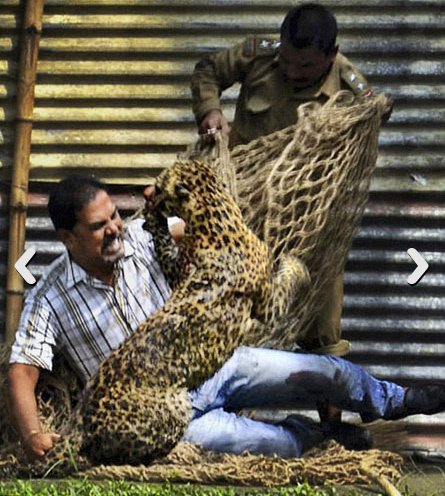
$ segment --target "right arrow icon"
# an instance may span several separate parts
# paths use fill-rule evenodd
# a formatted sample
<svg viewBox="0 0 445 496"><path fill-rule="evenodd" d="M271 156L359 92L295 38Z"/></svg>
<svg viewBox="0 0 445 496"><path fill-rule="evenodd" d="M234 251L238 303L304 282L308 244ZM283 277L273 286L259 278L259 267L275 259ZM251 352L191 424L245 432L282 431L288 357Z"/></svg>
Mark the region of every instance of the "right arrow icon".
<svg viewBox="0 0 445 496"><path fill-rule="evenodd" d="M408 284L412 285L416 285L420 281L427 271L429 267L429 265L418 251L414 248L409 248L407 251L409 255L412 259L417 265L417 267L407 279Z"/></svg>

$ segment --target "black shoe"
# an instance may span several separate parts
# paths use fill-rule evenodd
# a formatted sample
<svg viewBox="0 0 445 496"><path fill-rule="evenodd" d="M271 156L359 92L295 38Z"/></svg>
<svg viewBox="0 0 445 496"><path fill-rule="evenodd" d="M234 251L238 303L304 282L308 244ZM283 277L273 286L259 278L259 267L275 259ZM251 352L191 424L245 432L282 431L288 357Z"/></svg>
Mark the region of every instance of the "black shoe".
<svg viewBox="0 0 445 496"><path fill-rule="evenodd" d="M300 414L291 414L277 424L280 425L292 431L301 443L303 453L316 446L325 440L325 435L321 426L319 423L308 417Z"/></svg>
<svg viewBox="0 0 445 496"><path fill-rule="evenodd" d="M410 415L421 414L431 415L441 412L445 410L445 383L432 383L408 388L405 393L404 400L404 404L402 408L389 417L384 417L393 420L405 417Z"/></svg>
<svg viewBox="0 0 445 496"><path fill-rule="evenodd" d="M302 415L296 414L291 414L284 420L278 423L281 425L291 429L295 432L302 443L302 451L304 452L326 440L332 439L343 445L346 449L353 450L366 450L372 447L373 441L371 432L366 428L356 425L344 422L332 421L320 423ZM307 427L305 429L302 425Z"/></svg>
<svg viewBox="0 0 445 496"><path fill-rule="evenodd" d="M332 439L342 445L349 450L367 450L371 448L373 444L373 440L371 431L361 426L344 422L323 422L322 427L326 439Z"/></svg>

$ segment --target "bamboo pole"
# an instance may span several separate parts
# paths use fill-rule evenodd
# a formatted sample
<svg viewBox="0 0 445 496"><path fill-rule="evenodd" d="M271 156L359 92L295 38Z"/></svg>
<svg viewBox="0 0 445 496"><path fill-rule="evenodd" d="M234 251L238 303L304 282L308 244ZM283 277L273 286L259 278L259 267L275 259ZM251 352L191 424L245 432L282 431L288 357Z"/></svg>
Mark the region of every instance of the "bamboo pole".
<svg viewBox="0 0 445 496"><path fill-rule="evenodd" d="M26 0L24 19L23 23L19 64L18 69L16 127L14 156L10 197L10 219L6 297L6 341L11 342L13 340L20 316L23 301L24 281L15 269L14 265L24 252L25 226L28 201L28 190L32 126L33 122L34 96L40 35L42 27L43 7L44 0Z"/></svg>

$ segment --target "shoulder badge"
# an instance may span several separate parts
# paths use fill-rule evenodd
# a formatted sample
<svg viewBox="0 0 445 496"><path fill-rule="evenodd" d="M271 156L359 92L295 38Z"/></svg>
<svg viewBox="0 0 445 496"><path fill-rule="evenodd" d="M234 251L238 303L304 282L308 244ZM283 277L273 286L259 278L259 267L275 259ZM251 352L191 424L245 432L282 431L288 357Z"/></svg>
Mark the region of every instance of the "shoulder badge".
<svg viewBox="0 0 445 496"><path fill-rule="evenodd" d="M248 38L247 38L245 46L246 48L246 55L251 56L261 56L274 55L279 47L281 43L278 37L265 37L253 36Z"/></svg>
<svg viewBox="0 0 445 496"><path fill-rule="evenodd" d="M369 88L368 84L366 80L355 68L350 66L345 66L347 67L342 67L341 72L341 77L346 83L350 87L357 92L363 92Z"/></svg>

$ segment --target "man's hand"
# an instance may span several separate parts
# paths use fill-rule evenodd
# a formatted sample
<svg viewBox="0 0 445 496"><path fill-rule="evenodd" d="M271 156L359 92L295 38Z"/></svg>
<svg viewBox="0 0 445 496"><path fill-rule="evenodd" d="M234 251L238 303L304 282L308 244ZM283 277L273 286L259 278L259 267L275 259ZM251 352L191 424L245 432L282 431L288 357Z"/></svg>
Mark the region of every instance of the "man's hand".
<svg viewBox="0 0 445 496"><path fill-rule="evenodd" d="M382 112L381 121L381 126L385 125L389 119L392 113L394 105L394 100L390 98L385 95L386 100L383 113ZM375 93L370 89L366 89L362 94L362 96L366 97L371 96Z"/></svg>
<svg viewBox="0 0 445 496"><path fill-rule="evenodd" d="M167 224L167 219L159 207L159 195L156 194L156 189L155 185L149 185L144 188L143 193L145 200L145 210L144 214L145 220L144 228L152 232L157 232L159 228L164 229L168 229Z"/></svg>
<svg viewBox="0 0 445 496"><path fill-rule="evenodd" d="M59 441L61 436L53 432L47 433L36 431L32 431L22 442L24 450L27 456L30 461L34 461L42 457L49 451L53 448L55 443Z"/></svg>
<svg viewBox="0 0 445 496"><path fill-rule="evenodd" d="M148 185L143 191L143 195L145 199L146 205L146 210L151 214L148 216L146 216L146 227L149 231L153 231L158 224L159 226L159 222L164 223L168 227L168 220L161 214L157 216L156 207L157 203L156 196L156 190L154 185ZM170 233L172 237L175 241L179 241L183 239L184 235L185 228L185 224L182 219L178 219L175 223L169 226ZM150 224L154 222L156 225Z"/></svg>
<svg viewBox="0 0 445 496"><path fill-rule="evenodd" d="M384 111L381 118L381 124L382 126L386 124L390 117L392 113L394 105L394 100L390 98L387 97L387 101L385 105Z"/></svg>
<svg viewBox="0 0 445 496"><path fill-rule="evenodd" d="M224 138L228 139L231 129L229 125L227 120L220 110L212 110L204 116L198 128L201 139L206 145L214 141L213 135L215 131L220 130Z"/></svg>
<svg viewBox="0 0 445 496"><path fill-rule="evenodd" d="M145 199L145 205L147 210L152 212L153 211L154 211L156 205L155 200L155 185L153 184L154 185L149 185L145 187L143 191L143 195Z"/></svg>
<svg viewBox="0 0 445 496"><path fill-rule="evenodd" d="M16 428L20 435L25 453L29 459L33 461L40 457L44 456L47 451L53 447L53 443L59 440L59 435L52 433L42 433L40 423L37 402L35 396L35 388L40 375L40 369L33 365L18 363L13 363L10 367L8 371L10 408L11 421Z"/></svg>

